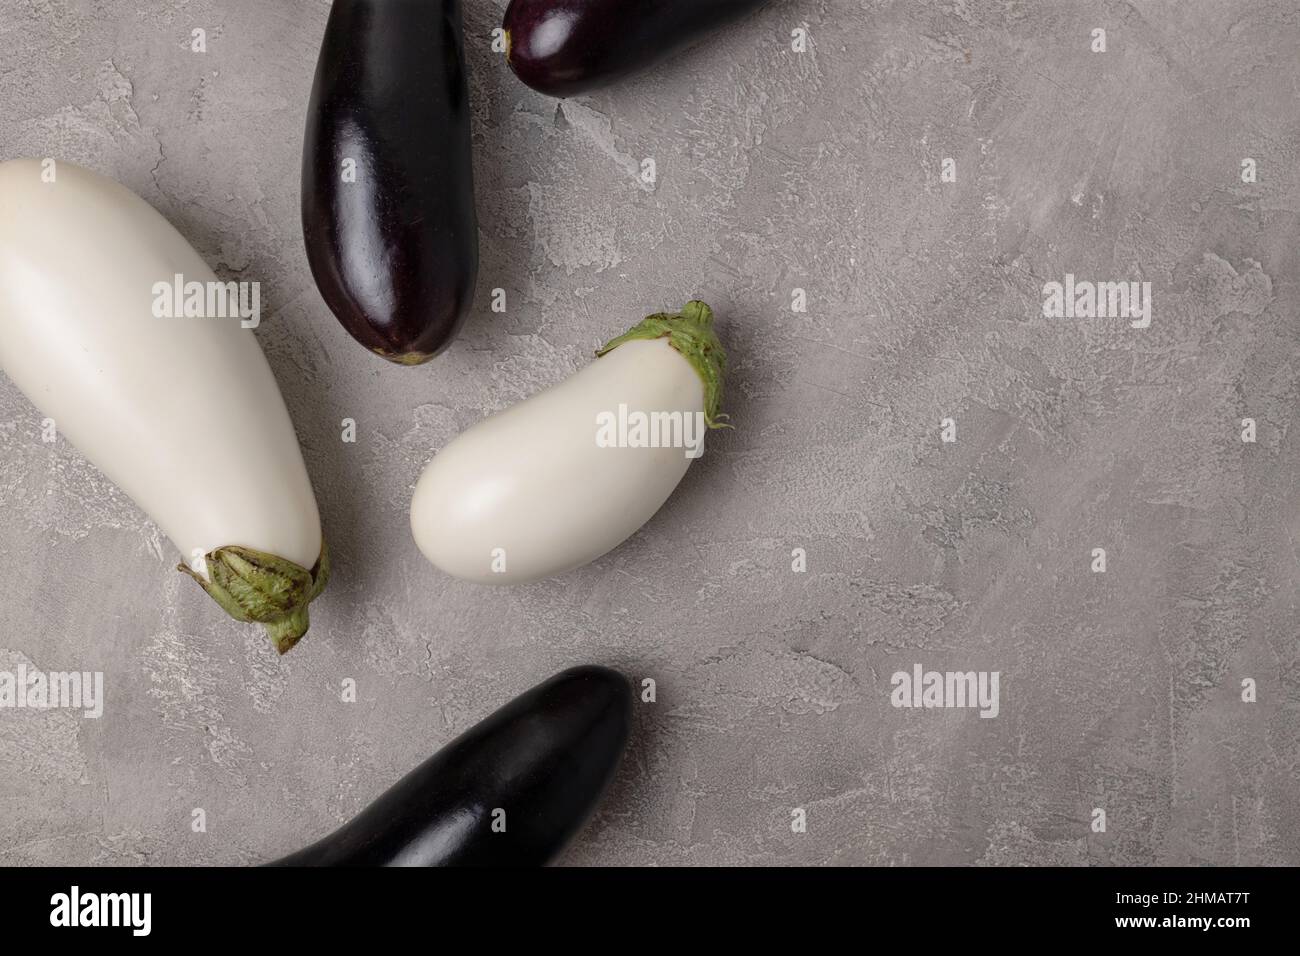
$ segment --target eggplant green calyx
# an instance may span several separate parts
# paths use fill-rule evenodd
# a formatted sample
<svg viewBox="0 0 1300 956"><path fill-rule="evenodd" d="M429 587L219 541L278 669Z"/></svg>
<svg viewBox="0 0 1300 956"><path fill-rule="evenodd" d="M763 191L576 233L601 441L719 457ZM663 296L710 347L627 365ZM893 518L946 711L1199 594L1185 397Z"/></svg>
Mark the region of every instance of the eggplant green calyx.
<svg viewBox="0 0 1300 956"><path fill-rule="evenodd" d="M692 300L685 305L679 313L660 313L648 316L624 334L611 340L596 352L597 357L603 356L625 342L637 339L653 340L667 336L671 345L690 363L702 380L704 387L705 420L710 428L732 427L721 420L728 417L719 413L726 367L726 355L719 338L713 328L713 313L710 307L702 301Z"/></svg>
<svg viewBox="0 0 1300 956"><path fill-rule="evenodd" d="M236 621L263 623L278 653L285 654L305 634L309 626L308 604L323 591L329 576L328 550L322 537L320 558L311 570L275 555L239 546L221 547L205 555L208 579L182 562L177 568L195 579L214 600Z"/></svg>

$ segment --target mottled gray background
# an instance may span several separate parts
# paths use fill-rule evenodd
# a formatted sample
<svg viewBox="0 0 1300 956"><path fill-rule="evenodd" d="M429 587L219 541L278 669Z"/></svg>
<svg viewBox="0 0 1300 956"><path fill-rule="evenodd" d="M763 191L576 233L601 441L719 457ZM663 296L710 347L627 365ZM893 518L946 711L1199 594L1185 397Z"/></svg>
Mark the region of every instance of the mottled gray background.
<svg viewBox="0 0 1300 956"><path fill-rule="evenodd" d="M41 444L37 413L7 380L0 382L0 667L105 670L108 704L99 722L59 712L0 712L0 863L253 863L289 851L335 827L461 730L559 668L591 660L658 681L658 703L639 705L635 741L610 796L563 861L573 864L1300 864L1297 466L1300 12L1293 0L1116 2L782 0L646 77L562 104L523 88L488 45L505 0L466 0L482 260L476 312L447 354L418 369L391 367L351 342L320 301L307 268L297 221L301 132L326 2L0 0L0 157L57 155L117 177L163 211L225 277L261 281L265 318L259 333L300 434L337 566L307 639L282 660L257 629L232 623L183 575L159 530L67 446ZM552 581L506 591L456 583L425 564L407 531L408 496L423 464L459 430L583 366L594 346L645 314L698 295L715 305L734 368L725 403L734 420L647 528L602 561ZM1041 319L1042 283L1065 275L1154 283L1154 325ZM1001 715L891 709L889 675L914 665L1002 672ZM643 157L657 160L659 183L648 189L634 176ZM492 287L507 289L508 315L487 310ZM791 53L790 31L806 24L810 51ZM1089 573L1091 548L1107 548L1108 573ZM807 808L808 833L790 832L790 807ZM341 418L359 422L357 445L339 442ZM1108 809L1107 833L1089 833L1091 808ZM188 51L192 28L207 29L209 53ZM1089 52L1092 28L1108 29L1108 53ZM1239 701L1242 677L1258 681L1259 703ZM1259 182L1240 182L1241 158L1258 160ZM791 314L792 288L808 290L808 314ZM1238 440L1244 416L1258 420L1257 444ZM942 417L957 420L958 443L939 442ZM343 677L358 681L358 703L338 701ZM793 547L807 548L808 573L790 573ZM193 807L206 808L208 833L190 832ZM958 182L939 181L942 158L956 159Z"/></svg>

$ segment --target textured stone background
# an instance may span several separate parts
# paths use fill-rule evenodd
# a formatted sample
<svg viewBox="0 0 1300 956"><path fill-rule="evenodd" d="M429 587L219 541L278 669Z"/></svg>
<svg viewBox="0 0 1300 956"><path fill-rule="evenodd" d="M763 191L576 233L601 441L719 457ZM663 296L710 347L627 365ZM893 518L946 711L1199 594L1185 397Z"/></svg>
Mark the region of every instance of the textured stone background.
<svg viewBox="0 0 1300 956"><path fill-rule="evenodd" d="M281 661L256 629L230 623L179 573L171 544L67 445L42 445L35 411L7 380L0 382L0 667L105 670L108 708L99 722L60 713L0 712L0 863L256 863L330 831L455 734L553 671L587 660L658 680L659 702L639 707L634 745L610 796L563 861L575 864L1300 863L1297 439L1300 14L1292 0L1077 3L1004 0L782 0L648 76L562 105L520 86L488 43L506 0L467 0L482 263L477 311L449 353L421 369L392 368L352 343L322 305L307 270L296 213L303 115L328 5L320 0L0 0L0 157L61 156L119 178L164 212L223 276L262 282L263 342L300 434L338 568L305 642ZM536 586L491 591L451 581L423 562L407 532L408 495L423 464L459 430L583 366L595 345L645 314L697 295L716 306L735 369L726 403L734 421L645 530L596 564ZM1065 275L1154 283L1154 325L1041 319L1042 283ZM888 677L914 665L1002 672L1001 715L891 709ZM814 43L805 55L789 51L790 29L804 23ZM658 162L654 189L634 178L646 156ZM341 418L360 422L357 445L339 443ZM1109 52L1089 53L1091 28L1108 29ZM508 290L508 315L487 311L495 286ZM1091 548L1107 548L1108 573L1089 573ZM1239 702L1241 678L1258 680L1259 703ZM1239 181L1242 157L1259 161L1259 183ZM192 28L208 30L209 53L188 51ZM1238 441L1242 417L1258 420L1258 443ZM358 680L359 702L339 702L341 678ZM792 288L808 289L809 313L791 314ZM790 573L791 548L807 548L808 573ZM190 833L191 808L207 809L208 834ZM958 443L939 442L940 418L957 420ZM789 832L794 806L808 809L808 833ZM1094 806L1108 809L1108 832L1089 833ZM959 181L940 183L939 163L953 156Z"/></svg>

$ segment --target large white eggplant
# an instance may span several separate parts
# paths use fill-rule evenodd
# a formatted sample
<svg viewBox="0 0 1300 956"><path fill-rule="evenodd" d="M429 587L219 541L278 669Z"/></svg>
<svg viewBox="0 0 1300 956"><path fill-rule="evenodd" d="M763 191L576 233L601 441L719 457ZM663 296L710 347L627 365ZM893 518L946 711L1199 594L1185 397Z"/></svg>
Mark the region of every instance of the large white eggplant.
<svg viewBox="0 0 1300 956"><path fill-rule="evenodd" d="M191 575L234 619L263 623L281 654L308 629L307 605L324 587L329 568L317 507L293 427L271 371L253 334L258 309L237 308L260 299L234 284L222 284L185 239L146 202L121 185L67 162L16 160L0 164L0 366L69 441L152 517L186 558L180 569Z"/></svg>
<svg viewBox="0 0 1300 956"><path fill-rule="evenodd" d="M417 483L411 507L412 530L420 550L435 566L459 578L480 583L511 584L531 581L585 564L611 550L645 524L663 504L702 451L705 431L716 426L726 359L708 305L693 300L680 313L652 315L598 351L596 361L567 380L481 421L451 441L428 465Z"/></svg>

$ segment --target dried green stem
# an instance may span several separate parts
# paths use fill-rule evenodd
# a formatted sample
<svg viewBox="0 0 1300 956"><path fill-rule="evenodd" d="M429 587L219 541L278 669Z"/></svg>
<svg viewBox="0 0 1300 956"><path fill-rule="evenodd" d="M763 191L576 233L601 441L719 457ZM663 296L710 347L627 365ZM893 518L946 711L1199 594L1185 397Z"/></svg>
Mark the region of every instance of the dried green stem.
<svg viewBox="0 0 1300 956"><path fill-rule="evenodd" d="M207 578L183 563L177 568L195 579L234 620L263 623L278 652L283 655L305 634L309 626L308 605L325 587L329 574L328 550L322 537L320 558L310 571L286 559L253 549L236 546L218 548L204 556Z"/></svg>

